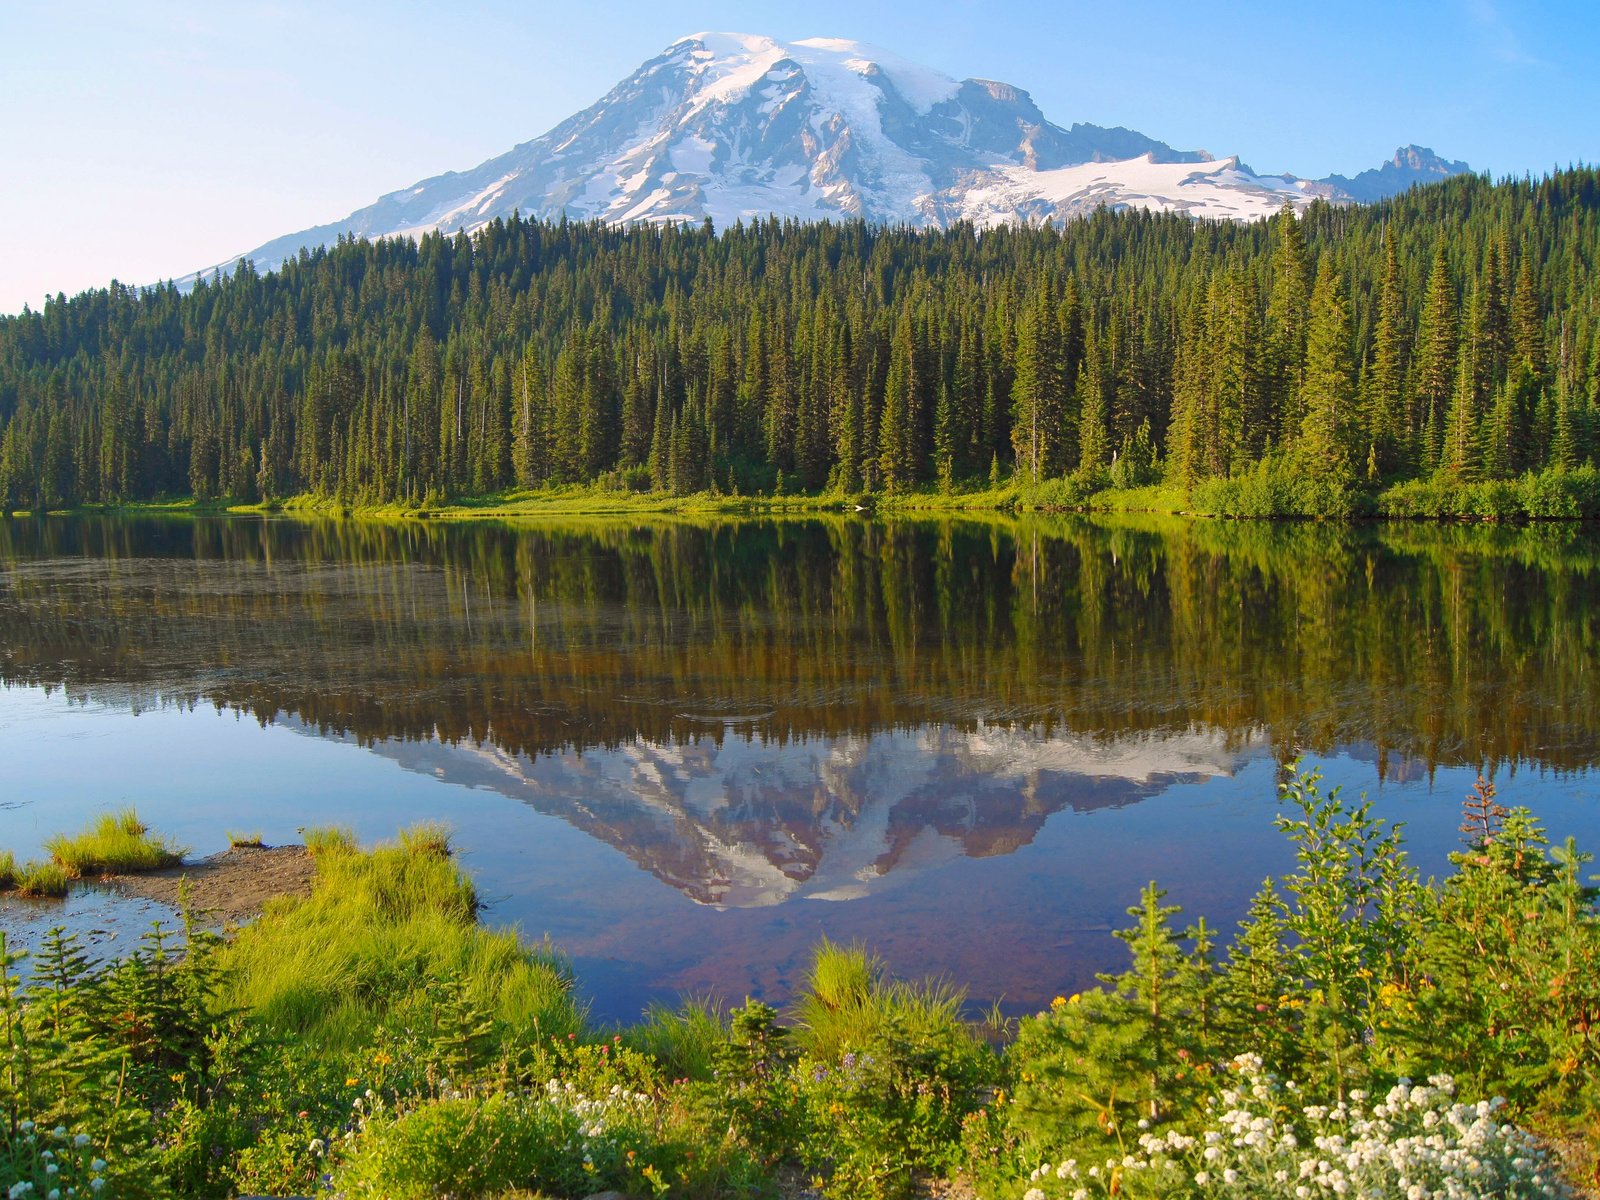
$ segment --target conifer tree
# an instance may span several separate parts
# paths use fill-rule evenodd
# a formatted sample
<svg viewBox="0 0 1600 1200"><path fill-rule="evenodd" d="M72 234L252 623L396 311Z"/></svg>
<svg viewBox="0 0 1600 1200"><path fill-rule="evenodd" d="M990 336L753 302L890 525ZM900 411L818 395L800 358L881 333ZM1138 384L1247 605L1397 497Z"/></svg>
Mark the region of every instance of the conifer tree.
<svg viewBox="0 0 1600 1200"><path fill-rule="evenodd" d="M1300 221L1287 201L1273 222L1272 285L1266 319L1266 406L1271 426L1269 436L1277 435L1287 440L1299 429L1303 409L1300 393L1306 350L1310 290L1310 275Z"/></svg>
<svg viewBox="0 0 1600 1200"><path fill-rule="evenodd" d="M1107 464L1110 451L1108 385L1096 323L1089 321L1086 325L1084 354L1080 364L1075 390L1076 406L1078 410L1078 473L1086 478L1094 478Z"/></svg>
<svg viewBox="0 0 1600 1200"><path fill-rule="evenodd" d="M1480 413L1487 408L1496 385L1504 378L1510 358L1510 323L1507 272L1508 266L1504 254L1504 237L1490 243L1483 271L1474 290L1472 331L1474 372L1474 406Z"/></svg>
<svg viewBox="0 0 1600 1200"><path fill-rule="evenodd" d="M1058 326L1041 293L1038 301L1024 311L1018 331L1014 381L1012 385L1012 442L1018 469L1032 483L1061 474L1064 465L1063 453L1065 410Z"/></svg>
<svg viewBox="0 0 1600 1200"><path fill-rule="evenodd" d="M1480 473L1478 437L1479 415L1477 395L1476 345L1469 339L1462 345L1449 409L1444 425L1444 443L1440 465L1462 480L1476 479Z"/></svg>
<svg viewBox="0 0 1600 1200"><path fill-rule="evenodd" d="M1443 432L1456 384L1458 364L1457 333L1457 295L1446 256L1443 239L1437 242L1418 330L1413 375L1413 426L1424 430L1422 465L1429 472L1439 464L1443 450Z"/></svg>
<svg viewBox="0 0 1600 1200"><path fill-rule="evenodd" d="M1297 458L1321 478L1336 487L1347 486L1355 480L1355 449L1358 439L1356 372L1352 324L1347 299L1331 261L1322 258L1312 299L1303 389L1304 416L1294 445Z"/></svg>
<svg viewBox="0 0 1600 1200"><path fill-rule="evenodd" d="M904 490L913 484L917 467L915 452L916 401L920 382L917 377L918 358L911 314L908 308L902 311L891 345L888 373L884 389L879 428L879 464L884 488L891 492Z"/></svg>
<svg viewBox="0 0 1600 1200"><path fill-rule="evenodd" d="M525 489L539 486L547 480L549 469L547 435L542 419L545 402L545 383L538 353L531 343L525 350L519 365L514 392L515 411L512 452L513 469L516 483Z"/></svg>
<svg viewBox="0 0 1600 1200"><path fill-rule="evenodd" d="M1531 255L1525 253L1520 264L1512 302L1511 314L1513 365L1525 364L1536 379L1542 378L1545 372L1544 332L1539 288L1535 278Z"/></svg>
<svg viewBox="0 0 1600 1200"><path fill-rule="evenodd" d="M1379 472L1389 474L1408 466L1414 459L1421 431L1414 423L1415 413L1405 404L1406 308L1402 290L1394 230L1385 232L1383 273L1366 398L1366 421Z"/></svg>

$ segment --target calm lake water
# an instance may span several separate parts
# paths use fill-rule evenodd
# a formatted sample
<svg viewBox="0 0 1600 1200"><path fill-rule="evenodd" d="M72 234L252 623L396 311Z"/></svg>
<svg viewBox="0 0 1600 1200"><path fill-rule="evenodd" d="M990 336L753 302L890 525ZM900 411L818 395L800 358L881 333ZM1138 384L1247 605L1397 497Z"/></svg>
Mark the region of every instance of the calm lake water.
<svg viewBox="0 0 1600 1200"><path fill-rule="evenodd" d="M866 943L905 975L944 974L1013 1012L1035 1009L1124 960L1112 931L1149 878L1194 916L1231 928L1263 878L1291 860L1272 822L1281 765L1298 754L1408 828L1411 851L1425 872L1447 871L1463 795L1482 769L1509 803L1531 805L1552 833L1600 850L1592 771L1600 753L1600 540L1592 529L1310 525L1085 519L542 522L524 525L304 523L289 520L69 518L0 522L0 845L25 858L96 811L125 804L202 855L225 847L227 829L290 842L305 825L346 824L371 841L424 817L450 823L494 922L550 938L571 956L599 1018L631 1020L648 1000L692 993L786 999L819 936ZM23 942L68 919L114 952L160 911L84 892L63 903L0 902L0 923Z"/></svg>

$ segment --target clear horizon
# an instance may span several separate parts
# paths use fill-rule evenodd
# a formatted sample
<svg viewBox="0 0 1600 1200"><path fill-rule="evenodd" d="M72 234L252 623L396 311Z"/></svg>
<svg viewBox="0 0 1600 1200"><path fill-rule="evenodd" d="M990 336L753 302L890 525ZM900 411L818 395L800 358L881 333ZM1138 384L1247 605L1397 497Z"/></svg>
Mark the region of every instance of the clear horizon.
<svg viewBox="0 0 1600 1200"><path fill-rule="evenodd" d="M1413 142L1495 176L1534 174L1600 158L1599 91L1593 72L1600 20L1586 5L1453 0L1416 7L1359 2L1315 13L1252 0L1219 13L1163 1L1132 11L1024 1L997 13L968 0L865 7L821 0L799 18L772 4L648 5L629 0L596 12L473 0L443 11L416 4L259 2L227 6L160 0L127 9L107 0L15 0L0 12L0 97L10 118L0 130L7 181L0 198L0 313L118 280L144 285L226 260L276 236L337 219L388 192L445 171L466 169L539 135L591 102L674 39L702 29L740 30L789 40L820 35L866 41L955 77L996 78L1028 90L1050 121L1127 126L1177 147L1238 156L1259 171L1355 175Z"/></svg>

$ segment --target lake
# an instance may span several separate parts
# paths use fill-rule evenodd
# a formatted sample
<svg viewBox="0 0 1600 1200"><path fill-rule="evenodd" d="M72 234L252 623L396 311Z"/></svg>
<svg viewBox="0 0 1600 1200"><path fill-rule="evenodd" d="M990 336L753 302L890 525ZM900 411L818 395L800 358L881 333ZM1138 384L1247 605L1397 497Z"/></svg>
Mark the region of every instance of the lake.
<svg viewBox="0 0 1600 1200"><path fill-rule="evenodd" d="M0 842L23 859L99 810L126 804L200 855L223 849L231 829L291 842L305 826L345 824L370 841L424 818L449 823L486 905L484 920L552 941L571 958L598 1018L629 1021L650 1001L706 993L784 1001L820 937L869 945L899 974L946 976L1009 1012L1032 1011L1125 961L1113 931L1151 878L1193 917L1230 930L1264 877L1291 863L1273 820L1284 764L1299 756L1406 827L1413 857L1425 873L1444 873L1459 842L1460 802L1480 770L1560 837L1600 850L1591 772L1600 754L1600 538L1591 527L1276 524L1145 518L555 520L521 524L309 522L261 518L68 517L0 520ZM83 892L64 902L0 901L0 922L25 944L60 920L90 932L104 953L124 949L159 909Z"/></svg>

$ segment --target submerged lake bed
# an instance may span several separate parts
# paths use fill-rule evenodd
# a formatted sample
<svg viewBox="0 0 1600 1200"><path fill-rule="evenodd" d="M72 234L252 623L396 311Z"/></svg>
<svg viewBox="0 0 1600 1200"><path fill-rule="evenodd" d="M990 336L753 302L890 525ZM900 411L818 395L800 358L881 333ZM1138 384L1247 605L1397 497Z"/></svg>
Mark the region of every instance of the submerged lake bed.
<svg viewBox="0 0 1600 1200"><path fill-rule="evenodd" d="M1277 525L1128 518L854 519L374 524L250 518L74 517L0 521L0 845L27 859L52 835L124 804L200 856L225 848L229 830L293 842L307 826L346 825L370 842L421 819L450 824L493 924L511 925L568 953L597 1016L629 1021L648 1001L692 993L785 1000L819 937L869 945L900 975L942 974L1011 1012L1035 1010L1125 961L1114 931L1148 879L1226 934L1262 881L1293 857L1272 823L1283 764L1298 755L1408 828L1408 846L1423 872L1442 874L1459 842L1460 801L1482 769L1508 804L1528 804L1553 836L1600 849L1591 773L1600 745L1594 626L1600 607L1600 541L1587 526ZM3 903L0 919L25 942L83 901ZM129 946L150 913L109 914L103 904L82 919L111 946Z"/></svg>

